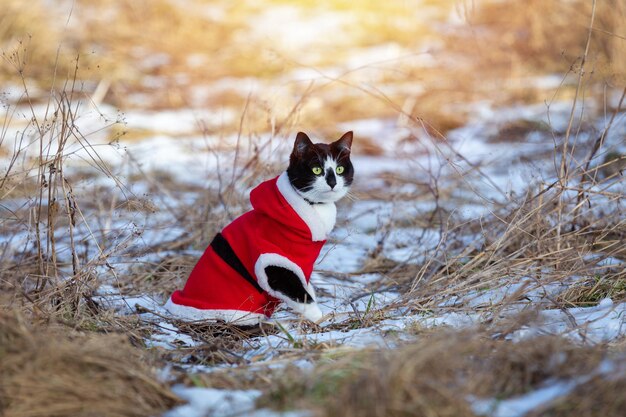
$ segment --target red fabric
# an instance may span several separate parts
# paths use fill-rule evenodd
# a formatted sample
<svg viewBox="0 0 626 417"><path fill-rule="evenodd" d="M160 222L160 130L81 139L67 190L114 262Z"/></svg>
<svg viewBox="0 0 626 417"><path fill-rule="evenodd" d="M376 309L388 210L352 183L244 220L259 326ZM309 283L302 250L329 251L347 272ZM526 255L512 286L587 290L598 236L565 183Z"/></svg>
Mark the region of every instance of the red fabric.
<svg viewBox="0 0 626 417"><path fill-rule="evenodd" d="M273 253L286 257L302 268L308 284L316 260L325 241L314 242L309 228L283 196L276 185L277 177L262 183L253 190L250 197L253 209L243 214L223 229L222 234L229 243L248 272L258 281L255 271L255 265L260 254ZM172 303L204 310L240 310L264 314L269 318L280 301L264 292L262 294L219 257L209 245L192 271L183 290L176 291L171 297Z"/></svg>

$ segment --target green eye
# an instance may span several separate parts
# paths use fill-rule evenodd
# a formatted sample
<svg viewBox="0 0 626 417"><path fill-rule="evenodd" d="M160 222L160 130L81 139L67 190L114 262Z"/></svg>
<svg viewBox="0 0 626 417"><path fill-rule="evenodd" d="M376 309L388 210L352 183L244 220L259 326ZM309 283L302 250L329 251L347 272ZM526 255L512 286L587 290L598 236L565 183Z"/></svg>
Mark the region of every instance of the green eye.
<svg viewBox="0 0 626 417"><path fill-rule="evenodd" d="M336 171L337 174L342 174L344 171L344 167L342 166L337 166Z"/></svg>
<svg viewBox="0 0 626 417"><path fill-rule="evenodd" d="M313 173L316 175L320 175L322 172L322 168L318 166L316 166L312 168Z"/></svg>

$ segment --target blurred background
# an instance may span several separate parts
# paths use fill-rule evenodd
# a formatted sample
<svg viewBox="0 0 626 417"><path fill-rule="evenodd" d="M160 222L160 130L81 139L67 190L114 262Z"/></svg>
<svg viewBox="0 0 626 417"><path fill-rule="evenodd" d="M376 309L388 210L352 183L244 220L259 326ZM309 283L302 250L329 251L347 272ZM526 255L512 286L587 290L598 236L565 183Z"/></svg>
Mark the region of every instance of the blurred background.
<svg viewBox="0 0 626 417"><path fill-rule="evenodd" d="M397 117L400 111L424 120L428 126L445 135L448 130L464 125L478 105L491 107L541 103L557 94L565 99L573 94L587 38L592 2L585 0L531 0L522 2L502 0L428 0L352 1L334 0L308 1L96 0L65 1L61 0L3 0L0 15L0 47L3 52L0 80L3 91L22 91L22 78L30 90L30 100L45 99L51 88L76 77L78 89L98 105L103 103L124 110L197 109L196 118L212 120L206 128L212 131L238 130L243 109L247 107L246 128L250 130L270 130L267 121L283 119L298 104L298 127L321 134L337 134L339 123L360 119ZM586 70L593 73L586 80L591 95L604 95L607 89L620 88L626 81L625 3L619 0L598 1ZM385 143L379 138L372 138L367 151L373 152ZM153 128L139 125L133 136L150 135Z"/></svg>

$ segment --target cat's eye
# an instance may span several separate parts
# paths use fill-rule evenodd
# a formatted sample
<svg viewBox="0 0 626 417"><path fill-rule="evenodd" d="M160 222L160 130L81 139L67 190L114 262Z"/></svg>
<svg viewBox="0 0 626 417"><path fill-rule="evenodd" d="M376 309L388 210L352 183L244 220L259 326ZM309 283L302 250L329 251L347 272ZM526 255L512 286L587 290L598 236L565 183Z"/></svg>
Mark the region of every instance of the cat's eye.
<svg viewBox="0 0 626 417"><path fill-rule="evenodd" d="M336 173L340 175L341 174L343 173L345 168L342 166L337 166L336 169Z"/></svg>
<svg viewBox="0 0 626 417"><path fill-rule="evenodd" d="M312 172L316 175L320 175L322 172L322 168L318 166L316 166L312 168Z"/></svg>

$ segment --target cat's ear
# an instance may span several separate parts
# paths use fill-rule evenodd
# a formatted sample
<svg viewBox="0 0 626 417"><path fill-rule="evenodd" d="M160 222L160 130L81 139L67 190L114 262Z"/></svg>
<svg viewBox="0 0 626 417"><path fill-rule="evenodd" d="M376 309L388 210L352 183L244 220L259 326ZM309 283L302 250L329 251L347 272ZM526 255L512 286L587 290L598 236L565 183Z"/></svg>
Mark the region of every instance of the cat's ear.
<svg viewBox="0 0 626 417"><path fill-rule="evenodd" d="M353 136L353 132L351 131L347 131L349 132L344 133L340 139L333 143L331 145L340 151L346 151L350 153Z"/></svg>
<svg viewBox="0 0 626 417"><path fill-rule="evenodd" d="M313 144L309 137L303 132L298 132L294 143L293 154L300 155L307 149L313 145Z"/></svg>

